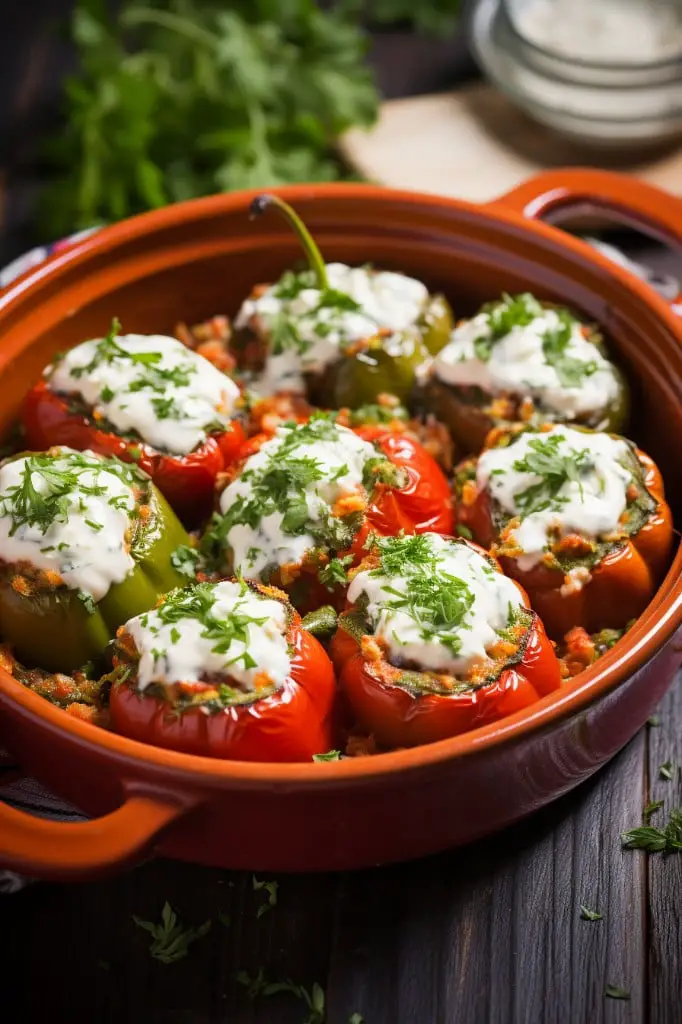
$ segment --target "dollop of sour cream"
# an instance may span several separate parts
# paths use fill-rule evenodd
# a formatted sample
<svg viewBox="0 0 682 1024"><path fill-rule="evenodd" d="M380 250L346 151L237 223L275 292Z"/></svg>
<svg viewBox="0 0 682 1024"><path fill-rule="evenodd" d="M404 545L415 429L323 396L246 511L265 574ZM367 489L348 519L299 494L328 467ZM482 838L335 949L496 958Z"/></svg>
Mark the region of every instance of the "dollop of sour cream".
<svg viewBox="0 0 682 1024"><path fill-rule="evenodd" d="M222 492L219 508L232 522L224 537L232 552L234 571L256 579L267 569L301 562L306 554L320 543L312 531L333 516L333 507L342 498L363 493L363 477L367 464L378 456L377 449L351 430L322 417L301 425L284 425L246 462L240 475Z"/></svg>
<svg viewBox="0 0 682 1024"><path fill-rule="evenodd" d="M551 545L550 536L555 540L569 533L577 533L589 539L602 538L618 530L620 518L627 505L627 489L633 478L631 449L625 440L600 432L584 432L562 425L545 432L524 431L510 446L488 449L478 459L476 479L478 487L488 490L492 498L509 517L521 516L519 525L510 531L509 540L523 552L518 559L519 568L528 569L537 564ZM549 476L539 471L549 464L537 455L548 455L561 486L549 485ZM529 488L541 488L533 498Z"/></svg>
<svg viewBox="0 0 682 1024"><path fill-rule="evenodd" d="M173 455L186 455L202 443L210 432L226 428L231 419L239 393L237 385L205 358L190 350L175 338L158 335L137 335L133 334L86 341L67 352L47 373L48 386L55 392L78 395L92 410L95 415L103 417L121 434L132 432L144 442Z"/></svg>
<svg viewBox="0 0 682 1024"><path fill-rule="evenodd" d="M135 470L112 459L101 458L91 452L77 452L65 448L55 450L56 454L27 456L8 462L0 468L0 559L11 564L27 563L37 569L55 572L68 588L79 591L98 602L106 595L112 585L123 581L135 567L128 539L136 507L136 495L134 490Z"/></svg>
<svg viewBox="0 0 682 1024"><path fill-rule="evenodd" d="M354 603L363 595L367 601L366 615L375 635L385 647L388 659L392 664L414 666L426 671L443 672L464 677L471 669L487 660L489 648L500 639L499 632L510 624L510 617L525 607L520 591L512 581L494 569L484 557L468 545L426 532L422 543L429 555L420 569L405 566L400 574L386 573L381 559L377 568L356 573L348 591L349 602ZM451 600L458 594L462 604L452 610L450 624L429 626L429 610L419 598L421 584L425 580L432 589L437 607L438 587ZM408 537L393 539L394 543L415 541Z"/></svg>
<svg viewBox="0 0 682 1024"><path fill-rule="evenodd" d="M372 337L380 330L399 332L415 327L429 300L428 290L422 282L402 274L332 263L326 265L329 287L337 296L326 297L316 286L312 272L284 275L280 281L244 302L234 323L238 330L250 325L270 339L270 349L263 374L253 383L252 390L260 396L283 390L302 392L304 388L304 373L320 373L339 358L340 350L354 342Z"/></svg>
<svg viewBox="0 0 682 1024"><path fill-rule="evenodd" d="M129 620L124 627L135 643L139 656L136 686L141 691L153 683L168 685L181 682L191 683L218 677L229 677L245 692L253 692L269 684L280 690L291 673L291 660L286 638L287 619L285 605L253 592L244 583L227 581L202 587L202 600L194 600L195 588L178 591L157 609ZM166 615L168 604L173 605L173 616Z"/></svg>
<svg viewBox="0 0 682 1024"><path fill-rule="evenodd" d="M581 323L576 319L543 307L529 295L526 302L533 314L529 321L513 325L501 336L494 336L493 319L489 312L482 312L456 326L448 343L434 359L433 372L437 379L452 386L475 386L492 395L530 396L544 408L568 420L599 414L619 396L619 383L613 367L595 344L585 337ZM496 307L500 309L506 305L503 299ZM561 338L560 345L551 343L556 338Z"/></svg>

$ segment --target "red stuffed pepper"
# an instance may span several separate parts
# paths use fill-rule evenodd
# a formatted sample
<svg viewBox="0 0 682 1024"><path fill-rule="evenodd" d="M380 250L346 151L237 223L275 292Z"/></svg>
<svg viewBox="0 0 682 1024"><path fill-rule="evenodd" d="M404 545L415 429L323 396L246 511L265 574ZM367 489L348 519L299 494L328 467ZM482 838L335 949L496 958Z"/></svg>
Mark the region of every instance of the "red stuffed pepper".
<svg viewBox="0 0 682 1024"><path fill-rule="evenodd" d="M363 558L365 542L371 531L385 535L417 533L433 529L444 533L452 531L451 495L446 479L432 457L410 436L378 427L353 431L335 422L332 415L318 414L305 423L281 425L273 435L254 438L244 446L242 459L231 482L220 495L219 508L201 546L220 572L235 573L273 583L287 590L298 608L307 610L329 601L329 594L343 595L347 568Z"/></svg>
<svg viewBox="0 0 682 1024"><path fill-rule="evenodd" d="M527 706L560 687L560 667L553 648L537 615L529 608L526 595L518 584L501 574L498 564L481 549L464 540L424 534L410 537L377 538L375 546L354 575L348 593L348 608L341 616L331 649L340 686L347 700L355 725L385 747L407 747L440 740L497 720Z"/></svg>
<svg viewBox="0 0 682 1024"><path fill-rule="evenodd" d="M192 754L233 760L283 762L306 761L333 746L332 715L336 683L331 663L321 644L302 626L301 619L280 590L238 580L198 585L170 593L153 611L130 620L118 631L109 698L112 729L139 741Z"/></svg>
<svg viewBox="0 0 682 1024"><path fill-rule="evenodd" d="M522 584L552 637L559 639L578 625L589 633L621 628L644 611L667 568L674 534L671 513L665 501L662 477L653 462L626 439L611 434L561 426L536 429L525 428L493 432L481 457L463 464L457 473L458 523L500 560L504 570Z"/></svg>
<svg viewBox="0 0 682 1024"><path fill-rule="evenodd" d="M110 455L138 464L152 479L185 523L193 526L210 512L216 476L230 464L245 438L236 416L239 394L237 385L204 358L169 336L119 335L120 325L115 320L108 337L84 342L59 357L46 369L43 379L28 392L23 405L22 420L28 445L36 451L58 445Z"/></svg>

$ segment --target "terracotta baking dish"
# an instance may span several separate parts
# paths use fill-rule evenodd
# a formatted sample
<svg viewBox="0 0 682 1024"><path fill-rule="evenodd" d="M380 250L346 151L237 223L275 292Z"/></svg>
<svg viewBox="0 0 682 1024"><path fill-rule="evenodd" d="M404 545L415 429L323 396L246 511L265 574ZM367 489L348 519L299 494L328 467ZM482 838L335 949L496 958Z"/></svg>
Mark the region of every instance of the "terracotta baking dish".
<svg viewBox="0 0 682 1024"><path fill-rule="evenodd" d="M679 551L660 592L624 642L561 692L502 722L430 746L335 763L283 765L219 762L142 745L71 718L0 671L0 737L25 769L93 816L86 824L46 822L0 804L0 863L45 878L83 877L118 868L150 851L211 865L273 871L353 868L416 857L472 840L532 812L585 779L618 751L645 721L670 684L682 657L682 556ZM679 440L682 436L682 324L649 288L578 241L537 219L588 205L615 214L677 244L682 240L682 203L654 189L607 173L571 170L546 174L487 207L362 185L300 186L280 190L307 220L327 258L356 263L367 261L413 274L447 295L460 313L501 292L526 289L573 305L602 325L633 384L635 417L631 435L660 463L677 516L682 510ZM0 372L3 388L0 429L9 429L23 394L55 351L102 333L115 313L127 331L171 332L178 319L196 321L222 310L232 314L255 282L271 280L300 256L295 240L276 216L249 223L247 212L252 193L239 193L178 205L124 222L72 247L22 278L0 298Z"/></svg>

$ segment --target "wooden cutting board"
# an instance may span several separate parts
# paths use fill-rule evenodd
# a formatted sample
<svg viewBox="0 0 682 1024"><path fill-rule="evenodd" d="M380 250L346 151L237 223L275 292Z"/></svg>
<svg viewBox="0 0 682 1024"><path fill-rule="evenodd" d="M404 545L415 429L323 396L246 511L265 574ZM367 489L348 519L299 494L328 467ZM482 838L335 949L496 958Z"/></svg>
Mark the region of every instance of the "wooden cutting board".
<svg viewBox="0 0 682 1024"><path fill-rule="evenodd" d="M341 147L346 159L367 178L394 187L440 194L481 202L499 196L523 180L545 169L558 166L588 166L608 168L635 175L673 193L682 194L682 145L679 141L665 147L632 154L581 146L535 123L490 85L477 83L452 92L387 101L382 105L378 124L370 132L354 128L342 138Z"/></svg>

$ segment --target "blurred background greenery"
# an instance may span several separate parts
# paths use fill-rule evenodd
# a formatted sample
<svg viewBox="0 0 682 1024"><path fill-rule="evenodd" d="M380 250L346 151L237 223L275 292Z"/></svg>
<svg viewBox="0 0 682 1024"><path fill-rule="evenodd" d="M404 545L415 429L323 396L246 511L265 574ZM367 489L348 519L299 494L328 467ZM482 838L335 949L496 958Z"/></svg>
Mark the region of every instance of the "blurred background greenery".
<svg viewBox="0 0 682 1024"><path fill-rule="evenodd" d="M367 59L371 31L394 25L430 37L452 37L460 12L461 0L340 0L328 4L302 0L124 0L114 8L100 0L78 0L68 19L68 31L76 52L75 70L61 82L60 122L41 147L47 180L37 210L39 236L48 239L179 200L223 190L270 186L299 181L324 181L353 177L335 153L334 140L350 126L370 126L376 118L379 96L374 70Z"/></svg>

